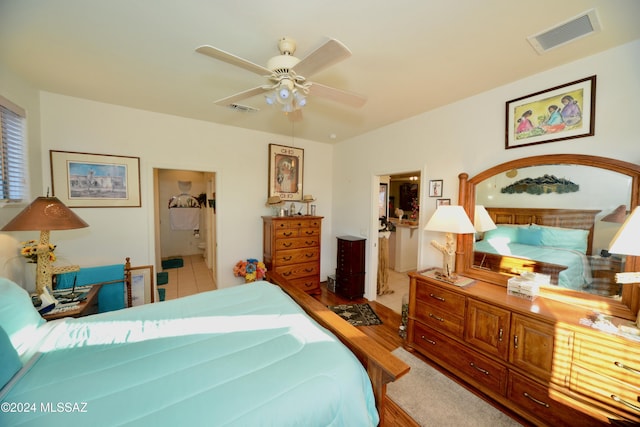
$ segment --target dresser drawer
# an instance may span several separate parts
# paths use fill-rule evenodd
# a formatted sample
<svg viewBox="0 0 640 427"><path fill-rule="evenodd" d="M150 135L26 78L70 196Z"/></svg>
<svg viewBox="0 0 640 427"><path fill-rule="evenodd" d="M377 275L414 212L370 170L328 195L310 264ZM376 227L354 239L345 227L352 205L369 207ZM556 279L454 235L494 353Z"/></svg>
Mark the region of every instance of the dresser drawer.
<svg viewBox="0 0 640 427"><path fill-rule="evenodd" d="M464 329L464 318L452 314L448 311L439 307L427 304L419 299L416 303L416 309L415 318L420 321L438 330L448 332L458 337L462 338Z"/></svg>
<svg viewBox="0 0 640 427"><path fill-rule="evenodd" d="M453 315L463 317L465 308L465 298L464 296L430 284L421 282L418 282L416 286L416 299L434 307L438 307L439 310L445 311Z"/></svg>
<svg viewBox="0 0 640 427"><path fill-rule="evenodd" d="M284 249L286 250L318 246L320 245L320 239L318 235L314 237L302 237L286 239L277 239L275 242L275 251L278 251Z"/></svg>
<svg viewBox="0 0 640 427"><path fill-rule="evenodd" d="M603 422L590 417L581 412L574 409L565 403L567 398L560 393L527 378L510 370L507 389L507 397L513 402L549 426L602 426Z"/></svg>
<svg viewBox="0 0 640 427"><path fill-rule="evenodd" d="M579 365L593 371L598 372L611 378L621 382L628 382L640 386L640 345L613 338L611 341L603 341L602 334L595 336L585 333L580 332L575 334L574 343L574 350L573 361Z"/></svg>
<svg viewBox="0 0 640 427"><path fill-rule="evenodd" d="M309 248L285 250L280 250L276 251L273 261L280 266L313 261L318 261L320 258L320 251L319 247L315 246Z"/></svg>
<svg viewBox="0 0 640 427"><path fill-rule="evenodd" d="M288 238L299 237L299 229L293 228L284 228L280 229L276 229L274 230L274 234L276 239L281 239Z"/></svg>
<svg viewBox="0 0 640 427"><path fill-rule="evenodd" d="M507 368L502 365L466 348L454 340L418 322L414 322L413 340L416 347L426 356L440 361L450 367L465 375L466 379L488 388L500 395L505 396L507 376Z"/></svg>
<svg viewBox="0 0 640 427"><path fill-rule="evenodd" d="M575 392L604 403L625 413L635 417L636 422L640 422L640 382L636 379L634 383L630 382L635 379L630 375L626 377L627 382L623 382L595 371L585 368L575 363L571 370L570 383L569 388Z"/></svg>
<svg viewBox="0 0 640 427"><path fill-rule="evenodd" d="M303 278L293 279L289 281L292 285L308 293L320 293L320 278L318 274L313 276L309 276Z"/></svg>
<svg viewBox="0 0 640 427"><path fill-rule="evenodd" d="M276 273L281 274L284 278L289 279L295 279L304 277L309 276L319 275L319 266L317 262L309 262L311 263L295 264L291 265L279 266L275 268Z"/></svg>
<svg viewBox="0 0 640 427"><path fill-rule="evenodd" d="M306 237L319 236L320 234L320 229L318 228L302 228L300 229L299 230L299 236L302 237Z"/></svg>

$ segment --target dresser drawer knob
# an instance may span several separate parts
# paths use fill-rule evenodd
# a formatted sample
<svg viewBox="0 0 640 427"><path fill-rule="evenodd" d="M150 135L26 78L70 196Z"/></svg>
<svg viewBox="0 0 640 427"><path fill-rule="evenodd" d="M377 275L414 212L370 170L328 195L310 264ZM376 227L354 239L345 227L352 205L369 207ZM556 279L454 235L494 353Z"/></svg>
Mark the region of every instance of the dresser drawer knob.
<svg viewBox="0 0 640 427"><path fill-rule="evenodd" d="M284 245L283 246L288 248L289 247L293 246L292 245L292 243L290 242L286 242L282 244Z"/></svg>
<svg viewBox="0 0 640 427"><path fill-rule="evenodd" d="M499 337L498 335L499 342L502 342L503 340L503 328L500 328L499 331Z"/></svg>
<svg viewBox="0 0 640 427"><path fill-rule="evenodd" d="M290 256L286 256L282 258L284 262L285 261L289 261L294 257Z"/></svg>
<svg viewBox="0 0 640 427"><path fill-rule="evenodd" d="M287 277L291 275L293 273L289 271L290 272L285 272L281 274L286 277Z"/></svg>
<svg viewBox="0 0 640 427"><path fill-rule="evenodd" d="M640 375L640 370L635 369L620 362L617 361L613 363L618 367L629 371L635 374Z"/></svg>
<svg viewBox="0 0 640 427"><path fill-rule="evenodd" d="M289 237L293 235L293 232L286 232L282 234L286 237Z"/></svg>
<svg viewBox="0 0 640 427"><path fill-rule="evenodd" d="M640 406L638 406L624 400L617 396L612 394L611 397L614 401L624 405L636 411L640 412Z"/></svg>
<svg viewBox="0 0 640 427"><path fill-rule="evenodd" d="M304 255L306 256L304 257L309 258L311 258L315 255L312 253L308 253Z"/></svg>
<svg viewBox="0 0 640 427"><path fill-rule="evenodd" d="M428 294L433 298L439 301L444 302L445 302L445 298L438 296L432 293Z"/></svg>
<svg viewBox="0 0 640 427"><path fill-rule="evenodd" d="M310 273L314 271L314 268L307 268L306 267L305 272Z"/></svg>
<svg viewBox="0 0 640 427"><path fill-rule="evenodd" d="M312 241L305 241L305 244L310 246L311 245L312 245L316 242Z"/></svg>
<svg viewBox="0 0 640 427"><path fill-rule="evenodd" d="M444 322L444 318L437 316L432 313L429 313L429 317L430 317L438 321L443 322Z"/></svg>
<svg viewBox="0 0 640 427"><path fill-rule="evenodd" d="M488 371L484 369L479 367L472 362L469 362L470 366L480 372L486 375L489 375L489 371Z"/></svg>
<svg viewBox="0 0 640 427"><path fill-rule="evenodd" d="M541 401L528 394L527 392L524 392L523 395L532 401L538 404L547 408L551 407L550 406L548 403Z"/></svg>
<svg viewBox="0 0 640 427"><path fill-rule="evenodd" d="M423 335L421 337L422 341L423 340L429 343L429 344L436 345L436 342L432 340L427 338Z"/></svg>

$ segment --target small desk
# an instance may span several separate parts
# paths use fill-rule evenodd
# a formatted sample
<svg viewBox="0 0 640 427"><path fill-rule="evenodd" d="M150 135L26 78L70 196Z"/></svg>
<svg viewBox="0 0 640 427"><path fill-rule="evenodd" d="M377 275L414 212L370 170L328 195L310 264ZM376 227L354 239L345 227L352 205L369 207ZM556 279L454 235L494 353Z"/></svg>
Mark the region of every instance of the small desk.
<svg viewBox="0 0 640 427"><path fill-rule="evenodd" d="M52 313L50 312L42 315L43 318L48 321L66 317L72 317L76 318L98 313L98 295L101 285L93 285L89 291L86 299L75 306L71 309L64 311L56 312ZM71 287L67 290L71 293Z"/></svg>

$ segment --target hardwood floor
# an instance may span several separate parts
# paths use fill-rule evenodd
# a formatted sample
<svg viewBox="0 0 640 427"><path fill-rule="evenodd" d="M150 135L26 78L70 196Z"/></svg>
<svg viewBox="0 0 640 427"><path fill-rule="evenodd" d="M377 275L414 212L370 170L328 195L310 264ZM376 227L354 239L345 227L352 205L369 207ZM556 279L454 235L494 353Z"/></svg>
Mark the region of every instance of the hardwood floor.
<svg viewBox="0 0 640 427"><path fill-rule="evenodd" d="M375 301L370 301L363 298L350 300L342 298L334 293L327 291L326 282L322 282L321 287L322 293L315 298L325 305L368 303L382 321L382 325L368 326L360 326L357 328L381 344L390 351L402 346L403 341L398 332L401 321L401 315L389 308Z"/></svg>

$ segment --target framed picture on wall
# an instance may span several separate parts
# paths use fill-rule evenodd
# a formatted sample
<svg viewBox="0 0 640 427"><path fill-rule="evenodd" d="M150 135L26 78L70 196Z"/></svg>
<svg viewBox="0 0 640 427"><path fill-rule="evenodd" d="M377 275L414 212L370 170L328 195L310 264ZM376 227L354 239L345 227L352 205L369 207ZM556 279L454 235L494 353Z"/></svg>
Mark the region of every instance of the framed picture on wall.
<svg viewBox="0 0 640 427"><path fill-rule="evenodd" d="M388 200L388 183L380 183L379 198L378 203L379 207L379 211L378 218L383 217L388 218L388 209L389 205Z"/></svg>
<svg viewBox="0 0 640 427"><path fill-rule="evenodd" d="M128 299L128 306L131 307L155 302L155 290L153 268L152 264L145 266L130 267L131 280L130 287L130 296Z"/></svg>
<svg viewBox="0 0 640 427"><path fill-rule="evenodd" d="M443 193L443 180L430 180L429 183L429 197L442 197Z"/></svg>
<svg viewBox="0 0 640 427"><path fill-rule="evenodd" d="M596 75L511 100L506 102L506 135L505 148L508 149L594 135L595 119L595 101Z"/></svg>
<svg viewBox="0 0 640 427"><path fill-rule="evenodd" d="M436 207L444 205L451 205L451 200L449 199L437 199L436 202Z"/></svg>
<svg viewBox="0 0 640 427"><path fill-rule="evenodd" d="M304 149L273 144L269 144L269 160L268 197L278 196L284 201L302 201L303 195Z"/></svg>
<svg viewBox="0 0 640 427"><path fill-rule="evenodd" d="M141 207L140 186L140 159L136 157L96 154L50 150L50 159L53 195L69 207Z"/></svg>

